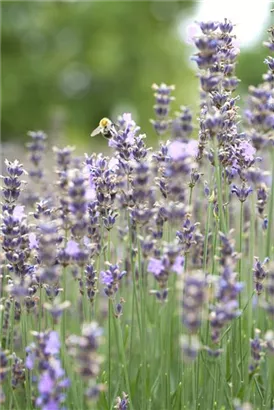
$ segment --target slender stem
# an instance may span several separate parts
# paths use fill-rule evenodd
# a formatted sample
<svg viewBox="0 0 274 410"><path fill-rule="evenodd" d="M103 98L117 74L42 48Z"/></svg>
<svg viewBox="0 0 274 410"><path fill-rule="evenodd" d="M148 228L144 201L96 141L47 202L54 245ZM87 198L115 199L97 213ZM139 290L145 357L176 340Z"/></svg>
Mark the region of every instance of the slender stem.
<svg viewBox="0 0 274 410"><path fill-rule="evenodd" d="M243 248L243 212L244 204L242 201L240 204L240 222L239 241L239 251L240 255L239 262L239 281L243 280L242 279L242 266L243 254L242 256ZM239 299L240 309L241 307L241 292L239 295Z"/></svg>
<svg viewBox="0 0 274 410"><path fill-rule="evenodd" d="M188 266L188 253L185 254L184 268L185 272L187 272ZM192 200L193 186L190 187L189 201L189 205L191 208Z"/></svg>
<svg viewBox="0 0 274 410"><path fill-rule="evenodd" d="M42 318L43 308L42 297L43 299L42 286L40 282L39 287L39 315L38 326L38 330L40 333L42 326Z"/></svg>
<svg viewBox="0 0 274 410"><path fill-rule="evenodd" d="M115 333L116 331L116 334L118 329L118 341L119 351L121 354L123 368L126 385L127 393L129 397L130 403L130 409L134 410L130 385L128 370L128 366L125 352L125 348L124 344L122 331L120 319L118 318L114 320ZM112 304L112 309L114 309L113 305Z"/></svg>
<svg viewBox="0 0 274 410"><path fill-rule="evenodd" d="M229 184L226 175L224 175L224 181L225 199L225 204L226 204L224 212L225 214L226 228L227 226L229 230L230 219L229 206L228 207L229 199Z"/></svg>
<svg viewBox="0 0 274 410"><path fill-rule="evenodd" d="M217 252L218 240L219 230L220 220L218 214L215 219L215 229L213 246L212 261L212 275L214 275L216 270L216 260Z"/></svg>
<svg viewBox="0 0 274 410"><path fill-rule="evenodd" d="M226 222L224 216L223 202L222 187L222 180L221 165L219 161L217 140L218 139L214 138L214 159L216 172L217 188L218 204L219 212L220 226L224 234L227 230L226 227Z"/></svg>
<svg viewBox="0 0 274 410"><path fill-rule="evenodd" d="M84 270L84 267L81 267L81 275L83 290L82 304L83 306L83 313L84 321L87 321L88 319L88 300L87 291L86 282L86 278Z"/></svg>
<svg viewBox="0 0 274 410"><path fill-rule="evenodd" d="M243 250L243 216L244 204L245 203L241 202L240 207L240 222L239 243L239 251L240 255L239 264L239 280L241 283L242 279L242 269L243 263L242 265L243 256L242 254ZM242 330L242 316L240 316L239 319L239 337L240 361L240 365L241 383L243 380L243 375L244 371L243 366L243 361ZM241 292L239 294L239 308L241 309L242 305L242 301Z"/></svg>
<svg viewBox="0 0 274 410"><path fill-rule="evenodd" d="M63 302L65 302L67 298L67 270L65 265L62 270L62 274L63 290ZM65 343L66 331L66 323L67 315L66 308L62 315L62 331L63 343ZM68 246L67 245L68 239L68 229L66 225L65 230L64 247Z"/></svg>
<svg viewBox="0 0 274 410"><path fill-rule="evenodd" d="M66 273L67 275L66 267L63 267L62 273L63 283L63 301L65 302L67 298L67 283ZM62 315L62 331L63 343L65 343L66 331L66 310L65 310Z"/></svg>
<svg viewBox="0 0 274 410"><path fill-rule="evenodd" d="M140 340L142 340L142 329L140 316L139 309L139 305L137 295L136 283L135 266L135 261L133 257L132 246L133 248L132 239L132 231L130 221L130 216L128 211L128 217L129 239L129 251L130 253L131 271L133 283L133 291L131 313L132 313L131 320L131 326L130 347L130 357L132 357L134 336L134 321L135 313L136 311Z"/></svg>
<svg viewBox="0 0 274 410"><path fill-rule="evenodd" d="M110 298L109 297L108 304L108 399L109 409L111 409L111 359L111 325L112 307L112 303Z"/></svg>
<svg viewBox="0 0 274 410"><path fill-rule="evenodd" d="M9 341L8 343L8 347L11 353L13 353L13 349L14 333L14 320L15 306L15 302L13 298L11 301L10 322L9 323L8 335L8 339Z"/></svg>
<svg viewBox="0 0 274 410"><path fill-rule="evenodd" d="M272 177L271 192L269 205L268 222L267 238L266 245L266 256L270 257L271 259L271 247L272 243L271 239L273 219L274 198L274 147L271 147L271 151L272 169Z"/></svg>
<svg viewBox="0 0 274 410"><path fill-rule="evenodd" d="M166 403L167 398L166 396L166 392L165 371L165 358L167 353L165 343L165 322L164 324L165 310L166 306L164 304L159 311L159 322L160 334L160 338L159 343L160 341L160 347L159 351L161 352L161 362L160 369L161 380L160 387L161 389L162 403Z"/></svg>
<svg viewBox="0 0 274 410"><path fill-rule="evenodd" d="M249 302L247 310L246 333L248 336L248 340L250 340L252 333L252 319L253 321L252 315L253 311L252 300L251 296L253 293L253 276L252 271L254 260L255 238L255 208L254 193L252 193L251 198L251 211L250 228L249 251L250 256L249 267L249 272L250 272L247 276L247 290L248 300L250 297L250 302ZM246 378L245 382L247 382L248 375L246 371ZM249 348L250 350L250 345Z"/></svg>
<svg viewBox="0 0 274 410"><path fill-rule="evenodd" d="M146 296L147 291L146 286L146 278L143 271L142 266L141 251L140 240L137 234L138 256L138 268L141 285L140 290L141 302L140 307L141 313L142 335L141 341L142 357L142 384L143 382L142 389L142 407L146 407L146 390L147 368L147 364L146 341L146 326L147 328L146 319Z"/></svg>
<svg viewBox="0 0 274 410"><path fill-rule="evenodd" d="M208 245L208 239L210 222L211 218L212 210L212 204L210 203L208 203L207 211L207 215L205 233L204 247L203 256L203 269L204 273L206 272L207 268L207 263Z"/></svg>
<svg viewBox="0 0 274 410"><path fill-rule="evenodd" d="M194 186L190 186L190 190L189 201L189 206L191 206L192 202L193 187Z"/></svg>

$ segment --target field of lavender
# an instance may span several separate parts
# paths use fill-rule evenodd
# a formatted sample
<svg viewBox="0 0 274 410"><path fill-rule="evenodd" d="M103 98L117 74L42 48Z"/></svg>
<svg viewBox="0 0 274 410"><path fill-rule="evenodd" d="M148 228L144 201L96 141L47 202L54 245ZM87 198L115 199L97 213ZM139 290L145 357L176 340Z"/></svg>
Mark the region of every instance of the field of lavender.
<svg viewBox="0 0 274 410"><path fill-rule="evenodd" d="M5 161L5 174L2 178L1 264L0 341L0 404L4 410L59 410L110 409L153 410L274 409L274 235L273 222L274 200L274 57L264 60L268 68L259 87L250 86L244 112L240 112L236 90L239 81L235 74L238 53L235 44L232 23L226 19L222 22L199 22L199 34L193 39L198 51L192 58L197 63L201 89L198 127L193 126L191 110L183 106L172 116L175 87L164 84L152 86L156 100L153 127L162 140L156 150L146 147L145 137L128 112L116 120L116 130L108 141L111 156L90 153L80 157L75 155L73 147L60 148L47 146L47 136L41 131L29 132L29 162L22 165L19 160ZM263 45L274 52L274 28L269 28L270 38ZM53 169L45 166L45 159L53 150L55 158Z"/></svg>

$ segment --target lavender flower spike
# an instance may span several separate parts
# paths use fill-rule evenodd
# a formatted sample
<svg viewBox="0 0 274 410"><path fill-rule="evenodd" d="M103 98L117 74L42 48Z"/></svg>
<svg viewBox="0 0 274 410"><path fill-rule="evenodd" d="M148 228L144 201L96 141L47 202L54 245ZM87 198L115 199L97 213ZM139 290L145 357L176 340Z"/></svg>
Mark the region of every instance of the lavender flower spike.
<svg viewBox="0 0 274 410"><path fill-rule="evenodd" d="M124 392L123 391L122 398L118 396L116 400L116 405L114 407L115 409L122 410L127 410L129 407L129 402L128 395Z"/></svg>
<svg viewBox="0 0 274 410"><path fill-rule="evenodd" d="M154 95L156 99L156 103L154 106L155 113L157 118L156 120L151 120L151 124L152 123L157 134L162 135L168 130L171 121L169 119L170 103L175 99L169 94L176 88L172 85L169 86L163 83L158 86L157 84L153 84L152 89L156 91Z"/></svg>
<svg viewBox="0 0 274 410"><path fill-rule="evenodd" d="M263 282L267 275L267 271L264 266L266 264L269 262L269 257L265 258L263 262L260 262L258 258L256 256L255 258L255 262L253 270L254 281L255 285L255 289L258 295L259 295L262 293L263 287Z"/></svg>
<svg viewBox="0 0 274 410"><path fill-rule="evenodd" d="M248 196L253 190L251 187L247 187L245 183L243 182L241 187L240 188L235 185L232 186L231 192L236 194L236 195L241 202L245 202Z"/></svg>
<svg viewBox="0 0 274 410"><path fill-rule="evenodd" d="M53 330L45 333L32 332L37 341L26 348L27 354L26 367L31 370L34 368L36 360L38 363L37 367L39 372L38 389L39 394L35 401L36 406L42 410L61 409L62 404L66 398L65 390L69 387L70 383L69 379L65 377L65 372L62 368L60 358L59 360L60 348L59 334Z"/></svg>
<svg viewBox="0 0 274 410"><path fill-rule="evenodd" d="M109 269L105 271L101 271L101 281L105 286L104 290L105 294L109 297L113 297L118 290L119 286L119 283L123 276L126 275L126 271L125 271L120 272L118 264L114 265L108 264L109 265Z"/></svg>
<svg viewBox="0 0 274 410"><path fill-rule="evenodd" d="M11 162L6 159L5 161L7 176L1 176L4 183L2 189L1 187L4 203L2 207L3 211L8 211L9 214L12 214L14 209L16 205L16 201L18 200L22 187L21 189L22 182L19 178L23 173L26 174L26 172L23 168L23 164L20 164L18 160Z"/></svg>

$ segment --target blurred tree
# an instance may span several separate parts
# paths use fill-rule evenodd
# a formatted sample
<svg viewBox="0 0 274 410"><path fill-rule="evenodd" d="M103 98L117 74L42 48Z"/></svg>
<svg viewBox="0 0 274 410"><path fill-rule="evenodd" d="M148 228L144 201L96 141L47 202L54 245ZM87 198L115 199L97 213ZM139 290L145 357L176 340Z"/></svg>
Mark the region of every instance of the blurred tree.
<svg viewBox="0 0 274 410"><path fill-rule="evenodd" d="M88 143L90 132L104 115L115 119L119 113L131 111L143 130L150 137L155 136L148 121L149 117L153 117L153 96L150 84L164 82L176 85L174 109L182 104L197 109L198 81L189 62L189 56L193 51L190 45L183 44L177 30L179 23L193 11L193 1L144 1L127 2L123 1L53 2L36 2L2 2L2 134L3 140L23 138L28 129L44 129L53 135L59 130L63 130L71 143L78 142ZM246 91L248 82L259 83L262 71L263 51L251 61L252 54L241 54L238 74L242 81L242 90Z"/></svg>

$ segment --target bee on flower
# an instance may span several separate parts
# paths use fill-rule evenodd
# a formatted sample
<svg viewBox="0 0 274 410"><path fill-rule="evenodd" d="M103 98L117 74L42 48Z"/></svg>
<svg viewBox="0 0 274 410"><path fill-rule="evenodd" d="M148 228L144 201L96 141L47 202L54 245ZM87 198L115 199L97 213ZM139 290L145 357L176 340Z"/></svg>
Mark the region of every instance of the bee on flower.
<svg viewBox="0 0 274 410"><path fill-rule="evenodd" d="M91 137L93 137L99 134L100 133L107 139L109 139L118 134L114 124L111 120L107 118L103 118L99 123L99 125L96 129L95 128L91 134Z"/></svg>

